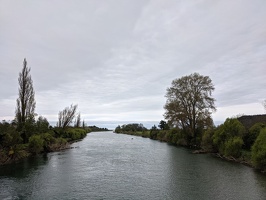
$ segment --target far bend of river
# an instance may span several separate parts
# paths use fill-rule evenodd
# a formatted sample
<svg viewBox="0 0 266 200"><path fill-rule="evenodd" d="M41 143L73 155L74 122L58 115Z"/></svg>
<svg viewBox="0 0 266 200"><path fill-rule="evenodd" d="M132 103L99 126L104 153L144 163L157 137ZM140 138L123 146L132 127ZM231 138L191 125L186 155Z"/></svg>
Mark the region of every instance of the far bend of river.
<svg viewBox="0 0 266 200"><path fill-rule="evenodd" d="M261 200L266 199L266 176L257 172L253 169L240 164L224 161L207 154L201 155L192 154L190 150L145 138L119 134L115 134L111 132L89 133L82 141L72 144L75 148L59 152L50 153L46 156L41 156L37 158L31 158L17 164L13 164L4 166L0 166L0 200L17 199L43 199L47 200L54 199L62 200L75 199L87 199L98 200L103 199L118 200L122 199L151 200L178 199L197 200Z"/></svg>

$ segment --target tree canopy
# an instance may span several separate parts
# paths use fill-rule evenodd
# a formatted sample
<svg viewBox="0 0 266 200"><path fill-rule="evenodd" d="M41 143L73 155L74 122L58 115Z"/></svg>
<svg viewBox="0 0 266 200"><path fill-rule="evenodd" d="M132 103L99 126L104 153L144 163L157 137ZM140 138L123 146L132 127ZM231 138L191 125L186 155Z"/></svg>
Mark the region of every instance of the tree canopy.
<svg viewBox="0 0 266 200"><path fill-rule="evenodd" d="M199 129L212 125L211 113L216 110L214 103L215 99L211 96L213 91L215 89L211 79L207 76L205 76L195 73L190 75L179 78L172 81L172 86L167 89L166 97L167 99L166 103L164 107L166 111L164 116L172 126L181 127L187 134L193 138L196 138L196 135Z"/></svg>

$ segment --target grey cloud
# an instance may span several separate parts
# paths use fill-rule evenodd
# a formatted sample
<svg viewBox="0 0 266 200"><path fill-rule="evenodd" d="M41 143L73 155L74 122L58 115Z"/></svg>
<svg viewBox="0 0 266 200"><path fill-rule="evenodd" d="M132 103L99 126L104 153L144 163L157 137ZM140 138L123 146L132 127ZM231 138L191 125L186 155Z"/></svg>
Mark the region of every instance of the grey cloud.
<svg viewBox="0 0 266 200"><path fill-rule="evenodd" d="M216 104L220 108L215 115L219 121L223 116L219 118L219 112L223 114L223 109L235 105L233 112L242 113L237 106L244 104L250 105L265 98L265 88L266 40L265 33L266 3L262 0L210 1L212 0L190 1L183 0L179 1L162 0L148 1L126 1L122 0L102 1L91 1L57 1L52 3L45 1L34 1L30 3L11 1L3 1L0 11L1 26L0 31L0 77L1 109L0 118L13 115L17 91L17 80L18 74L22 67L23 58L26 57L30 67L36 93L37 107L37 112L54 120L59 110L72 103L78 103L80 111L86 119L119 120L158 120L162 119L166 88L170 86L173 79L196 72L210 76L216 88L214 96L217 100Z"/></svg>

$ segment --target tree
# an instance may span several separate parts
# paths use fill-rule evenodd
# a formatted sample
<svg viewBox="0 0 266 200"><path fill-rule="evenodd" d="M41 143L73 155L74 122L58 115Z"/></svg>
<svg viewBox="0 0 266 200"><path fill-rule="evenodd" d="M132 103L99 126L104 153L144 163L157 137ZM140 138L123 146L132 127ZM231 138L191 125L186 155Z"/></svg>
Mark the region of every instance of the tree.
<svg viewBox="0 0 266 200"><path fill-rule="evenodd" d="M76 105L72 105L72 103L70 107L66 107L63 111L60 111L58 115L58 121L57 126L64 129L65 128L71 124L76 115L76 111L78 106L76 103Z"/></svg>
<svg viewBox="0 0 266 200"><path fill-rule="evenodd" d="M18 128L19 131L23 131L22 134L24 142L25 144L26 140L26 134L25 129L26 123L27 121L27 127L31 127L29 126L34 122L34 118L35 112L34 114L36 104L34 96L35 96L35 93L33 87L33 82L31 78L30 72L30 68L27 67L27 62L25 58L23 62L23 67L21 73L20 71L18 80L19 84L19 96L17 100L17 103L15 121L17 122Z"/></svg>
<svg viewBox="0 0 266 200"><path fill-rule="evenodd" d="M86 124L84 120L83 120L82 124L82 128L85 129L86 128Z"/></svg>
<svg viewBox="0 0 266 200"><path fill-rule="evenodd" d="M211 116L212 111L216 110L214 103L215 99L211 97L212 93L214 90L214 86L211 79L207 76L203 76L197 73L195 73L188 76L184 76L178 79L173 80L171 88L167 88L167 92L166 95L167 101L164 107L166 111L164 116L168 121L171 124L177 127L181 127L191 138L196 139L198 132L203 128L205 128L213 124Z"/></svg>
<svg viewBox="0 0 266 200"><path fill-rule="evenodd" d="M160 129L165 130L169 130L169 127L166 121L162 120L161 120L158 126Z"/></svg>
<svg viewBox="0 0 266 200"><path fill-rule="evenodd" d="M80 113L79 113L76 118L75 123L75 125L74 126L78 128L81 127L81 120Z"/></svg>

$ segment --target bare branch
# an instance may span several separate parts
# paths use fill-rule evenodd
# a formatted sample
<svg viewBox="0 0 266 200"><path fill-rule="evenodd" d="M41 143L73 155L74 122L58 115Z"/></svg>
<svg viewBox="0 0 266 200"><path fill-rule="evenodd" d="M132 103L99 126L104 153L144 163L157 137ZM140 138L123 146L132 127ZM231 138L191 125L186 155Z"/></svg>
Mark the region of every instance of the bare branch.
<svg viewBox="0 0 266 200"><path fill-rule="evenodd" d="M76 116L76 112L78 105L72 105L72 103L70 107L66 107L64 110L59 112L58 117L58 121L57 126L63 128L65 128L71 124L73 120Z"/></svg>

